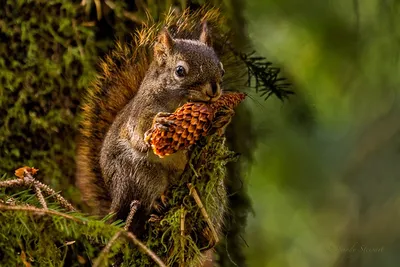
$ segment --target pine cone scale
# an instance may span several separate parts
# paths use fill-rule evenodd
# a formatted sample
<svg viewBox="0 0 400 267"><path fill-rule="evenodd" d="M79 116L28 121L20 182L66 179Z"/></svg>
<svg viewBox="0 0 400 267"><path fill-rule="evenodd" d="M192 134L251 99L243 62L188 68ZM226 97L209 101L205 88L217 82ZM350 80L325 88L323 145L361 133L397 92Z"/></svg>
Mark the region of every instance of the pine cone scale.
<svg viewBox="0 0 400 267"><path fill-rule="evenodd" d="M188 149L192 145L196 143L200 138L209 135L217 112L226 109L234 109L238 104L244 100L246 94L240 93L229 93L223 95L215 102L211 104L208 103L192 102L187 103L180 107L166 119L175 123L168 126L168 130L166 131L158 124L153 124L149 137L147 141L152 147L154 153L161 157L172 154L180 150ZM226 122L230 122L228 118Z"/></svg>

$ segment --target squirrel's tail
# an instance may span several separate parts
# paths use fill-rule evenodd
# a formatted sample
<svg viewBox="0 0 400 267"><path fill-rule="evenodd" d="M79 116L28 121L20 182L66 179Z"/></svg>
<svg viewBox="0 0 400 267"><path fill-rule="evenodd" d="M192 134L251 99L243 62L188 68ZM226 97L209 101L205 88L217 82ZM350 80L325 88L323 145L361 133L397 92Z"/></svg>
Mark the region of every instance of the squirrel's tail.
<svg viewBox="0 0 400 267"><path fill-rule="evenodd" d="M80 136L78 141L76 163L77 161L77 172L76 183L81 192L83 200L88 204L95 214L107 214L110 204L110 199L103 180L99 163L99 159L102 143L108 130L118 113L135 95L142 79L149 64L148 56L144 54L146 48L140 47L136 48L117 44L117 48L100 63L101 71L88 91L82 108ZM140 58L140 62L136 61Z"/></svg>
<svg viewBox="0 0 400 267"><path fill-rule="evenodd" d="M157 23L150 21L134 34L130 45L117 43L116 49L100 63L101 71L87 92L82 108L80 134L77 147L77 172L76 183L81 192L83 200L91 209L92 213L104 215L108 213L111 201L100 168L99 160L102 143L109 128L118 114L130 100L134 98L149 66L152 58L151 47L156 39L158 33L162 27L168 27L175 38L198 39L201 29L200 22L205 21L214 25L221 25L222 19L217 9L204 8L194 12L187 10L180 14L170 11L161 22Z"/></svg>

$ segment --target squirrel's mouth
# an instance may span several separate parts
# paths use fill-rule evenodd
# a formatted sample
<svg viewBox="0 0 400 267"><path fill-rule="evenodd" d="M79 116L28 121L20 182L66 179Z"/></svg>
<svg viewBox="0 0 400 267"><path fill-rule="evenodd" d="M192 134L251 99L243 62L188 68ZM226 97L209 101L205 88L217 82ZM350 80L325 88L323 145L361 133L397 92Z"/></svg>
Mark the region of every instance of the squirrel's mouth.
<svg viewBox="0 0 400 267"><path fill-rule="evenodd" d="M212 95L212 96L209 95L205 92L204 92L197 90L188 90L188 99L189 101L198 102L214 102L218 100L221 95L221 94Z"/></svg>
<svg viewBox="0 0 400 267"><path fill-rule="evenodd" d="M188 96L188 100L194 102L213 102L211 97L198 91L194 90L190 90Z"/></svg>

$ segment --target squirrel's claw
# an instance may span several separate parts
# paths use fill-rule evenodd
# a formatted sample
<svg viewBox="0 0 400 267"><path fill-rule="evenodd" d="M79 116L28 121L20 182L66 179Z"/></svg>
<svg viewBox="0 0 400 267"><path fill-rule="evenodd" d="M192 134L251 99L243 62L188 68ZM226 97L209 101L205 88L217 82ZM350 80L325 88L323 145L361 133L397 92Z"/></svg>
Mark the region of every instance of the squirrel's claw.
<svg viewBox="0 0 400 267"><path fill-rule="evenodd" d="M158 112L155 117L170 117L168 116L172 115L172 113L166 112Z"/></svg>
<svg viewBox="0 0 400 267"><path fill-rule="evenodd" d="M212 126L221 137L224 133L226 128L229 124L231 121L231 120L235 113L233 109L228 108L218 111L217 113L214 120L213 121Z"/></svg>
<svg viewBox="0 0 400 267"><path fill-rule="evenodd" d="M153 124L160 124L162 126L167 127L174 124L174 121L168 119L168 117L172 115L172 113L162 112L158 112L160 113L157 113L153 120Z"/></svg>
<svg viewBox="0 0 400 267"><path fill-rule="evenodd" d="M155 124L155 127L161 131L165 131L164 132L168 131L169 128L166 126L160 123L156 123L158 124Z"/></svg>
<svg viewBox="0 0 400 267"><path fill-rule="evenodd" d="M157 200L153 205L153 208L159 213L160 213L167 207L168 201L168 197L164 194L166 193L162 193L160 197L160 200L162 201Z"/></svg>
<svg viewBox="0 0 400 267"><path fill-rule="evenodd" d="M169 127L170 126L174 124L174 121L170 120L168 120L168 118L171 114L172 113L160 112L156 114L153 120L153 124L151 128L144 133L144 140L146 144L150 146L151 144L152 135L155 129L157 129L161 131L168 131Z"/></svg>
<svg viewBox="0 0 400 267"><path fill-rule="evenodd" d="M162 204L166 207L168 203L168 197L164 194L166 193L163 193L160 198L161 198L161 200Z"/></svg>
<svg viewBox="0 0 400 267"><path fill-rule="evenodd" d="M152 223L161 221L161 217L155 214L151 214L149 220L148 218L148 222Z"/></svg>

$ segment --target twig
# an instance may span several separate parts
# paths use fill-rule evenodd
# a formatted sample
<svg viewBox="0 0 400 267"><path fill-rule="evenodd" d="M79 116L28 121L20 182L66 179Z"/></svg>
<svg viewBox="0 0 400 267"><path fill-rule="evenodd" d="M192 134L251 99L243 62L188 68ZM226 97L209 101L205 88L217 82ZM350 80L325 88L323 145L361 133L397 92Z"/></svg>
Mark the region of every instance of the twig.
<svg viewBox="0 0 400 267"><path fill-rule="evenodd" d="M138 207L140 206L140 202L136 200L135 200L131 202L130 207L130 213L129 213L125 223L124 230L128 231L131 224L134 216L137 211Z"/></svg>
<svg viewBox="0 0 400 267"><path fill-rule="evenodd" d="M210 229L214 239L216 245L219 241L218 235L206 210L203 204L202 203L197 191L194 186L190 183L187 184L189 185L187 185L190 191L190 195L192 195L202 214Z"/></svg>
<svg viewBox="0 0 400 267"><path fill-rule="evenodd" d="M39 187L35 185L34 187L36 196L38 199L43 208L47 210L48 209L47 204L41 191Z"/></svg>
<svg viewBox="0 0 400 267"><path fill-rule="evenodd" d="M114 235L107 244L102 250L99 255L95 260L93 264L93 267L98 267L102 263L102 259L104 258L106 254L108 254L112 246L115 242L121 235L123 231L122 229L115 234Z"/></svg>
<svg viewBox="0 0 400 267"><path fill-rule="evenodd" d="M140 248L147 254L161 267L167 267L163 262L156 254L140 241L137 238L133 233L129 232L124 232L125 236L129 239L136 245Z"/></svg>
<svg viewBox="0 0 400 267"><path fill-rule="evenodd" d="M54 215L66 218L67 219L84 224L86 224L86 222L84 221L67 214L62 213L57 211L45 209L43 209L31 206L12 206L1 204L0 205L0 210L9 211L26 211L28 212L41 214L43 213L51 215Z"/></svg>
<svg viewBox="0 0 400 267"><path fill-rule="evenodd" d="M22 179L12 179L14 180L1 181L0 183L0 187L6 188L9 187L14 187L21 186L25 184L25 181Z"/></svg>
<svg viewBox="0 0 400 267"><path fill-rule="evenodd" d="M112 245L116 242L121 235L124 234L127 239L131 241L140 248L147 254L161 267L166 267L166 266L158 256L151 250L139 240L137 238L134 234L125 230L120 230L114 235L100 253L99 255L94 262L93 267L98 267L102 263L102 259L104 258L106 254L108 254L111 249Z"/></svg>
<svg viewBox="0 0 400 267"><path fill-rule="evenodd" d="M185 234L184 236L185 228L185 220L186 212L182 204L181 208L180 221L180 225L181 243L181 247L182 251L181 256L182 257L181 264L182 267L185 265Z"/></svg>
<svg viewBox="0 0 400 267"><path fill-rule="evenodd" d="M48 186L38 181L34 178L33 178L31 174L27 172L25 172L24 176L24 180L25 180L27 185L33 184L34 186L39 188L47 194L54 197L59 204L63 207L69 211L76 211L76 209L65 199L63 197Z"/></svg>
<svg viewBox="0 0 400 267"><path fill-rule="evenodd" d="M96 261L94 266L98 266L100 264L100 260L111 248L114 242L123 234L136 245L140 248L147 254L161 267L167 267L162 261L156 254L140 241L136 237L136 236L131 233L124 230L121 230L114 235L106 246L102 251ZM0 203L0 211L24 211L33 213L53 215L59 216L79 223L86 224L86 222L82 220L69 215L57 211L51 210L42 209L31 206L13 206L5 205Z"/></svg>
<svg viewBox="0 0 400 267"><path fill-rule="evenodd" d="M130 207L130 212L126 220L126 223L123 230L118 231L110 240L100 253L99 255L94 262L93 267L97 267L101 265L101 260L106 256L104 255L108 254L112 246L121 235L122 234L124 234L128 239L133 241L134 244L138 246L154 260L158 265L162 267L166 266L153 251L152 251L136 238L137 237L130 232L127 231L132 223L135 214L141 203L137 200L135 200L131 202Z"/></svg>
<svg viewBox="0 0 400 267"><path fill-rule="evenodd" d="M47 194L54 197L59 204L63 207L69 211L76 211L76 209L65 199L48 186L36 180L32 175L38 171L33 168L25 167L16 170L16 175L20 178L11 180L3 181L0 182L0 188L2 187L4 188L22 186L33 186L37 197L42 206L47 209L47 204L43 196L42 191Z"/></svg>

